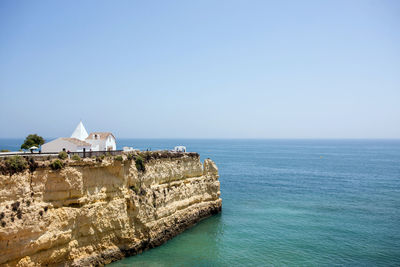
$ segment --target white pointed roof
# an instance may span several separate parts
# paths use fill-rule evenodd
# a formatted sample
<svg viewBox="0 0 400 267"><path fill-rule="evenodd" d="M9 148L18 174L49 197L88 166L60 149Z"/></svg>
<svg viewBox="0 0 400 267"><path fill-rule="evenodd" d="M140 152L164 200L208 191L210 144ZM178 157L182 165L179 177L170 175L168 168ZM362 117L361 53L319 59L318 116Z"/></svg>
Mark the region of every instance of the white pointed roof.
<svg viewBox="0 0 400 267"><path fill-rule="evenodd" d="M85 140L88 136L88 134L81 120L80 122L74 131L71 136L71 138L76 138L80 140Z"/></svg>

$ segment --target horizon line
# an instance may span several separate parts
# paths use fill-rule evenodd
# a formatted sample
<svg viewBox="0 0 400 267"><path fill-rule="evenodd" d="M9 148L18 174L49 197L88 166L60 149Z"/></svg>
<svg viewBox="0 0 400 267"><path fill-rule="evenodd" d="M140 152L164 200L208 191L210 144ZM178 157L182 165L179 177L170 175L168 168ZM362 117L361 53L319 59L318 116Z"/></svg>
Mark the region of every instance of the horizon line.
<svg viewBox="0 0 400 267"><path fill-rule="evenodd" d="M178 139L193 140L400 140L400 137L118 137L117 139L130 139L165 140L174 140ZM24 139L27 137L0 137L0 139ZM44 137L45 139L50 140L60 138L58 137Z"/></svg>

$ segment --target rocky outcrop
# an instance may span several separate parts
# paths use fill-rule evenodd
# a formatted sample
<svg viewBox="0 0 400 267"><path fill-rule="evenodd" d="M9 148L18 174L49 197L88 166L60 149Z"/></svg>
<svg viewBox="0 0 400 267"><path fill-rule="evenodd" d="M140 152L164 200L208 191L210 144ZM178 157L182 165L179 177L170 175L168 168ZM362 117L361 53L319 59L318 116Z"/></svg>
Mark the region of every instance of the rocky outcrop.
<svg viewBox="0 0 400 267"><path fill-rule="evenodd" d="M58 266L91 266L102 265L162 244L202 219L221 211L220 186L217 166L208 158L202 165L198 156L184 154L180 157L161 157L149 158L145 163L145 171L138 171L134 160L123 155L123 160L105 159L100 162L89 158L79 162L68 161L62 170L52 170L48 167L40 167L31 173L29 170L11 175L0 175L0 266L39 266L43 265Z"/></svg>

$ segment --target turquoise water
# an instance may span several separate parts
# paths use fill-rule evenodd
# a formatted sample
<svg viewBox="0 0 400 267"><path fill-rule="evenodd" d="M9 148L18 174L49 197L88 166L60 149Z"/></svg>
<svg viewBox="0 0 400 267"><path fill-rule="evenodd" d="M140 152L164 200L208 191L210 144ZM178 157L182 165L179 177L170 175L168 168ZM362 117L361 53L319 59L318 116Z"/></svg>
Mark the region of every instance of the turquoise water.
<svg viewBox="0 0 400 267"><path fill-rule="evenodd" d="M119 140L119 146L130 145L144 149L170 148L178 144L186 145L190 151L198 151L203 159L210 156L219 166L223 205L223 213L207 219L161 246L114 263L110 266L254 266L277 265L329 266L333 265L370 266L400 266L400 140L394 140L193 140L126 140Z"/></svg>

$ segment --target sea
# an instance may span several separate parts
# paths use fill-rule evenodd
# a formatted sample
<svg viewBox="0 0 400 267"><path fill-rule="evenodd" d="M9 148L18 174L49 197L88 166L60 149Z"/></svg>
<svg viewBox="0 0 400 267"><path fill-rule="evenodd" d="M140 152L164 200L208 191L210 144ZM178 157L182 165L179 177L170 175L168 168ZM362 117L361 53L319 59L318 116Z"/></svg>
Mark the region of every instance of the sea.
<svg viewBox="0 0 400 267"><path fill-rule="evenodd" d="M294 266L400 266L400 140L254 140L126 139L119 139L117 147L130 146L144 150L172 149L175 145L185 145L188 151L198 152L203 160L208 157L215 161L219 169L221 187L222 213L204 220L161 246L110 264L111 267L134 266ZM17 149L23 141L15 139L0 139L0 149Z"/></svg>

